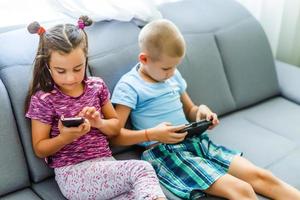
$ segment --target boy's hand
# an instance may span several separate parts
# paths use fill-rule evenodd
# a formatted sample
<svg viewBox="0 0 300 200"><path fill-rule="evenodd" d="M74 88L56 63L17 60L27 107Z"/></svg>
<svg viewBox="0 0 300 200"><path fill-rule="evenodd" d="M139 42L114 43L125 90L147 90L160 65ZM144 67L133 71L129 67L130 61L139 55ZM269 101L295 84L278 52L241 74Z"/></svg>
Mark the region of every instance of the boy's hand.
<svg viewBox="0 0 300 200"><path fill-rule="evenodd" d="M97 111L95 107L84 107L80 113L79 114L80 117L84 117L84 118L88 119L91 125L91 127L97 128L100 129L101 125L102 127L103 122L101 117L99 111Z"/></svg>
<svg viewBox="0 0 300 200"><path fill-rule="evenodd" d="M63 142L66 144L68 144L72 142L76 139L77 139L82 136L86 134L90 131L91 126L88 120L86 118L84 122L84 123L77 127L66 127L62 124L61 120L59 120L58 125L59 133L60 131L59 137L62 138Z"/></svg>
<svg viewBox="0 0 300 200"><path fill-rule="evenodd" d="M185 125L176 126L172 126L171 123L167 122L164 122L148 130L148 133L150 140L154 141L158 141L163 143L172 144L178 143L184 140L184 139L187 134L187 132L183 133L177 133L175 132L185 127Z"/></svg>
<svg viewBox="0 0 300 200"><path fill-rule="evenodd" d="M202 119L206 119L208 121L212 121L212 125L207 129L211 129L210 130L217 126L219 124L219 120L217 114L212 112L206 105L200 105L198 108L196 116L196 121L198 121Z"/></svg>

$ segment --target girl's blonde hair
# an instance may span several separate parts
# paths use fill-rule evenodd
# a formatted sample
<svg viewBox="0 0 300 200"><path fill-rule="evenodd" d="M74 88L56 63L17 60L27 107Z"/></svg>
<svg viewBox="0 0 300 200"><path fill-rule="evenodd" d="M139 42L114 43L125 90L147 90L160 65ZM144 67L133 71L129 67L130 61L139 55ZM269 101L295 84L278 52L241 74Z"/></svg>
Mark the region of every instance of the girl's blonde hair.
<svg viewBox="0 0 300 200"><path fill-rule="evenodd" d="M174 23L170 21L165 19L155 20L149 23L143 27L139 35L139 46L141 51L149 55L152 60L156 61L160 59L161 54L165 54L171 57L180 57L184 56L185 52L185 42L183 37L181 33Z"/></svg>

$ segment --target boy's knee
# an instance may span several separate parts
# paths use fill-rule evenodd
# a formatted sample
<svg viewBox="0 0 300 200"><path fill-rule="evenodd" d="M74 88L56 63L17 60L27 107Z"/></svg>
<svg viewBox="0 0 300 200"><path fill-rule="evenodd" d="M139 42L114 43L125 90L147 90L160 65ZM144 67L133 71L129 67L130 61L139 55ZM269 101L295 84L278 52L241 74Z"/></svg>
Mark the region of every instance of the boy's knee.
<svg viewBox="0 0 300 200"><path fill-rule="evenodd" d="M233 188L235 194L233 195L237 197L237 199L251 198L251 197L255 196L255 194L254 190L250 184L246 182L242 181L237 181L239 182L234 183Z"/></svg>
<svg viewBox="0 0 300 200"><path fill-rule="evenodd" d="M266 184L270 185L272 182L272 184L276 184L278 182L274 175L270 171L265 169L258 168L252 172L251 175L253 183L260 184Z"/></svg>

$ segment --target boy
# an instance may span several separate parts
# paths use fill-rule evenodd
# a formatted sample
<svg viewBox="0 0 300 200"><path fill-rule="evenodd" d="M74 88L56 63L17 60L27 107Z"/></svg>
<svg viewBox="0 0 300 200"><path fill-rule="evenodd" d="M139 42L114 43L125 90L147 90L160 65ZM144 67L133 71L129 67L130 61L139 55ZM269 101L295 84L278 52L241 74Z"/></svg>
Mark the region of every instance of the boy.
<svg viewBox="0 0 300 200"><path fill-rule="evenodd" d="M116 110L119 116L121 126L124 127L127 120L130 115L134 130L122 128L121 134L111 140L114 144L125 145L130 145L139 143L147 149L142 155L142 159L149 161L153 166L162 184L179 197L189 199L199 198L206 193L230 199L257 199L255 192L271 198L284 199L300 199L299 191L276 178L269 172L254 165L246 159L241 157L241 153L213 143L206 133L192 138L185 138L187 133L175 133L190 121L197 121L201 119L212 120L212 125L209 129L214 128L219 122L217 115L204 105L196 106L192 101L186 91L186 82L176 68L183 58L185 53L185 42L181 33L173 23L167 20L156 20L146 25L141 31L139 37L140 52L139 57L139 63L120 79L116 86L111 100L116 106Z"/></svg>

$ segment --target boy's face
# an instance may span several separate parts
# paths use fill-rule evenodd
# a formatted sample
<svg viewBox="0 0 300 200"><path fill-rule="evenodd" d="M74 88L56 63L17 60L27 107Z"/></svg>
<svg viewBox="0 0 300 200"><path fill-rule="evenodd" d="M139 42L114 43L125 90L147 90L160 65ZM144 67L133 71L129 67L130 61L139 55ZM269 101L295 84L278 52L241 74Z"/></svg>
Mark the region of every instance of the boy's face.
<svg viewBox="0 0 300 200"><path fill-rule="evenodd" d="M66 93L72 93L82 89L82 82L84 78L85 74L86 57L82 49L83 48L77 48L73 50L68 54L61 54L61 53L57 51L53 51L51 54L51 58L49 64L51 75L53 79L56 84L60 89L62 91Z"/></svg>
<svg viewBox="0 0 300 200"><path fill-rule="evenodd" d="M144 70L150 78L157 82L161 82L166 80L173 76L177 67L178 63L179 65L183 57L171 57L166 55L162 55L160 59L155 61L148 57L146 58L146 62L141 61L143 65Z"/></svg>

